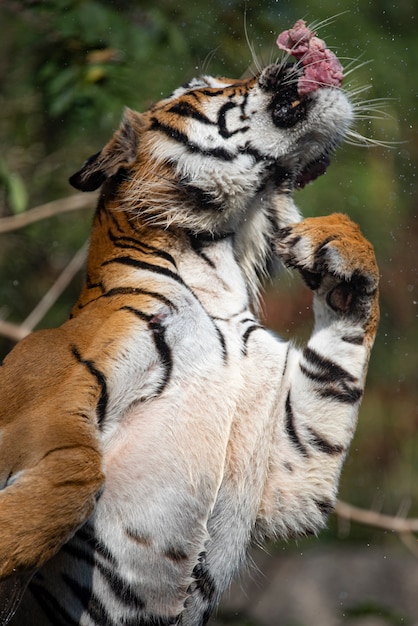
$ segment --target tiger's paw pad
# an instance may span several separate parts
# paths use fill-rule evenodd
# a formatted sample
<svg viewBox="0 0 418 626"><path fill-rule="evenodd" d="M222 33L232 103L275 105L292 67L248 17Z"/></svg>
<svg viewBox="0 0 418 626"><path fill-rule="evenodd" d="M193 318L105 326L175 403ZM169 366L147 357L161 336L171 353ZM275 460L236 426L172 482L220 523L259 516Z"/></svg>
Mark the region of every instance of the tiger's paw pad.
<svg viewBox="0 0 418 626"><path fill-rule="evenodd" d="M337 312L351 313L359 309L359 305L367 303L376 297L378 284L378 271L372 245L363 237L358 226L343 214L334 214L325 217L309 218L279 230L276 250L285 265L299 270L306 284L320 295L325 295L329 306Z"/></svg>

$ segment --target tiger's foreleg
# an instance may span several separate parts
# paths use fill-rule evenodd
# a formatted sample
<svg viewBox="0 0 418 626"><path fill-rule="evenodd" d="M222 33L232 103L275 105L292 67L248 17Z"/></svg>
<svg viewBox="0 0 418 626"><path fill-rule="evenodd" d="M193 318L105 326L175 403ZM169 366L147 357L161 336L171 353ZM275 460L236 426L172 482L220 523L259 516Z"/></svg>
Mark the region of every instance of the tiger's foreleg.
<svg viewBox="0 0 418 626"><path fill-rule="evenodd" d="M304 350L298 350L289 343L286 357L283 353L276 363L285 362L284 373L281 366L269 373L269 390L256 397L257 403L244 407L252 423L246 423L240 436L245 440L246 433L250 431L252 444L246 442L247 455L235 480L227 477L219 492L216 506L208 523L209 540L194 570L189 599L178 623L182 626L203 626L232 578L246 559L246 551L252 539L262 540L268 537L286 537L315 532L322 527L335 502L341 468L353 435L364 384L368 361L378 322L378 272L372 247L362 236L357 226L342 214L323 218L308 219L282 230L277 250L287 265L298 269L314 292L315 327L312 336ZM287 348L270 337L273 361ZM265 475L265 482L258 484L256 478Z"/></svg>
<svg viewBox="0 0 418 626"><path fill-rule="evenodd" d="M358 227L344 215L334 214L327 217L306 219L281 231L278 243L278 252L287 266L299 269L306 283L314 290L314 306L315 322L312 335L306 347L300 351L290 346L282 387L271 468L260 510L260 532L272 536L286 536L315 532L323 525L335 502L341 468L355 430L358 411L363 392L368 362L378 323L378 271L372 246L362 235Z"/></svg>

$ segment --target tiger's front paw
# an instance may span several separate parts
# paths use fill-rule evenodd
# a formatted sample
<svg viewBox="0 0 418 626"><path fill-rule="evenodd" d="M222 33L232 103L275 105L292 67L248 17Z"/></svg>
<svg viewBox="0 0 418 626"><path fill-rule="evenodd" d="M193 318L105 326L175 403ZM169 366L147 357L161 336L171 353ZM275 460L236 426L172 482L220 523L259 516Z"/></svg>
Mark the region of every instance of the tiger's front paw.
<svg viewBox="0 0 418 626"><path fill-rule="evenodd" d="M358 226L343 214L333 214L325 217L309 218L281 229L278 234L276 249L286 266L298 269L307 285L321 296L325 296L329 306L338 313L368 319L372 314L377 317L377 298L379 274L372 245L364 238Z"/></svg>

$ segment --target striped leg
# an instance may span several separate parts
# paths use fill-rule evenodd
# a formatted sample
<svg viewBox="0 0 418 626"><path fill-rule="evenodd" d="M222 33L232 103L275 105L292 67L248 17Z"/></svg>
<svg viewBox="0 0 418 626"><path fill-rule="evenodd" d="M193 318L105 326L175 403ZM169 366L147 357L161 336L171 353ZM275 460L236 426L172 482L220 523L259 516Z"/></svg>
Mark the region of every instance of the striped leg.
<svg viewBox="0 0 418 626"><path fill-rule="evenodd" d="M260 512L261 530L264 534L285 536L313 532L322 526L335 501L341 468L355 429L358 410L363 391L368 361L378 322L378 272L372 247L362 236L357 226L344 215L335 214L328 217L307 219L280 232L278 251L286 265L299 269L306 283L314 290L314 305L315 323L312 335L303 351L290 347L283 383L283 398L276 436L274 457Z"/></svg>

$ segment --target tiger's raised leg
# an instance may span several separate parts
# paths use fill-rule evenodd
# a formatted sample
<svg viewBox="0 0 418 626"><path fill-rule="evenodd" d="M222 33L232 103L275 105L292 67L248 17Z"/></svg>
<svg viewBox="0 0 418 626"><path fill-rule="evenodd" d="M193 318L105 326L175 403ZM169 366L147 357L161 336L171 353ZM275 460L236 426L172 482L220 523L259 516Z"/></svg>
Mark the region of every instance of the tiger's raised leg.
<svg viewBox="0 0 418 626"><path fill-rule="evenodd" d="M355 430L359 407L363 392L369 358L379 319L378 294L378 271L372 246L362 235L358 226L343 214L333 214L326 217L310 218L281 230L276 249L287 266L298 269L308 286L314 290L314 328L308 344L301 350L290 347L282 384L282 402L278 413L271 468L259 512L259 529L268 536L287 536L297 534L314 533L324 525L327 517L334 507L341 469Z"/></svg>
<svg viewBox="0 0 418 626"><path fill-rule="evenodd" d="M298 269L314 293L315 326L306 348L299 350L289 343L284 370L277 373L278 388L274 388L274 369L271 373L271 391L259 396L244 430L253 429L258 415L268 415L255 432L260 440L254 442L252 456L256 459L257 449L266 449L265 433L271 439L267 444L270 454L269 458L260 457L247 473L248 463L243 462L239 477L226 476L218 494L217 504L208 523L209 540L194 571L190 594L179 623L183 626L204 626L222 593L245 560L246 551L252 539L283 538L314 533L324 526L335 502L341 468L354 432L370 353L378 323L378 272L372 247L361 234L359 228L344 215L335 214L330 216L305 220L280 230L277 251L287 266ZM264 485L257 484L257 470L264 462ZM244 511L254 510L252 519L239 514ZM283 349L283 345L269 336L270 341L278 344L278 351ZM266 411L260 410L260 401L266 405ZM248 443L244 448L247 455L250 448Z"/></svg>

